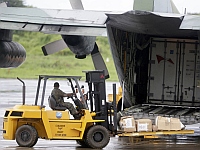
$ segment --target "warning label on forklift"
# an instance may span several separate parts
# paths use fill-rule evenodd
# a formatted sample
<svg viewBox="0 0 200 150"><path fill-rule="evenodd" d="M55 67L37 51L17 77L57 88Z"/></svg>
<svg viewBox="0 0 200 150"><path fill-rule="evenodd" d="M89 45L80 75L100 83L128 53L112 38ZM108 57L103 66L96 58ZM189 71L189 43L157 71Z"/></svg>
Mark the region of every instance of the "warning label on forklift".
<svg viewBox="0 0 200 150"><path fill-rule="evenodd" d="M65 125L56 125L54 126L61 130L64 126L65 128Z"/></svg>
<svg viewBox="0 0 200 150"><path fill-rule="evenodd" d="M55 135L56 136L66 136L66 134L63 134L64 130L63 132L63 128L66 126L64 125L55 125L55 126L57 129Z"/></svg>
<svg viewBox="0 0 200 150"><path fill-rule="evenodd" d="M55 136L66 136L66 134L55 134Z"/></svg>

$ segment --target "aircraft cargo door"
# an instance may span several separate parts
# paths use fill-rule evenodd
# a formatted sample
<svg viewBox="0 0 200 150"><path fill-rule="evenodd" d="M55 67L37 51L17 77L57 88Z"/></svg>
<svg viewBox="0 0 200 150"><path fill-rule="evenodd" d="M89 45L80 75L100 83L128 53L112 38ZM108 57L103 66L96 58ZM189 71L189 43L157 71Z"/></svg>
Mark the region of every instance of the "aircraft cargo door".
<svg viewBox="0 0 200 150"><path fill-rule="evenodd" d="M150 56L149 61L148 96L148 102L154 103L173 104L180 104L193 105L196 103L200 103L200 99L199 80L200 79L199 74L200 67L199 66L199 60L198 45L197 41L192 40L174 39L161 39L155 38L151 40Z"/></svg>

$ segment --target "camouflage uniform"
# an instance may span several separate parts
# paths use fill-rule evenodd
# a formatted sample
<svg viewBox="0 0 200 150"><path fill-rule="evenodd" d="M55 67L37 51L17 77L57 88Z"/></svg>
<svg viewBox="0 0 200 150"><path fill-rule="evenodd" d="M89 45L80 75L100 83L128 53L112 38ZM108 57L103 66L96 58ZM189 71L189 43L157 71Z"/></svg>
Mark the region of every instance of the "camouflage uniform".
<svg viewBox="0 0 200 150"><path fill-rule="evenodd" d="M54 96L56 101L59 106L64 106L65 107L70 111L71 115L74 115L78 113L76 109L74 107L72 103L68 102L64 102L64 98L63 100L64 94L67 94L61 90L57 87L54 87L54 88L51 93L51 95L53 95Z"/></svg>

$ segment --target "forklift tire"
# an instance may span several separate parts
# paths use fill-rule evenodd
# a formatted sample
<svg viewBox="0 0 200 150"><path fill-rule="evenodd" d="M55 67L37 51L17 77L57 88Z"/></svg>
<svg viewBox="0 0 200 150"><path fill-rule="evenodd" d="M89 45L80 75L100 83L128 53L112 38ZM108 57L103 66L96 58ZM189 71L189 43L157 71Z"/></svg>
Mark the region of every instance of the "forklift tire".
<svg viewBox="0 0 200 150"><path fill-rule="evenodd" d="M90 148L90 147L87 142L86 139L87 132L89 131L91 127L94 127L92 126L91 126L87 128L84 133L83 139L76 140L77 144L81 145L83 148Z"/></svg>
<svg viewBox="0 0 200 150"><path fill-rule="evenodd" d="M85 140L76 140L77 144L81 145L81 147L85 148L89 148L89 147Z"/></svg>
<svg viewBox="0 0 200 150"><path fill-rule="evenodd" d="M20 126L17 130L15 134L16 140L16 141L20 147L32 147L37 143L38 139L38 134L36 130L33 126L27 125L24 125Z"/></svg>
<svg viewBox="0 0 200 150"><path fill-rule="evenodd" d="M94 125L96 126L92 126L88 131L86 134L86 142L91 148L100 149L104 148L109 142L110 141L110 137L108 132L106 128L100 125Z"/></svg>

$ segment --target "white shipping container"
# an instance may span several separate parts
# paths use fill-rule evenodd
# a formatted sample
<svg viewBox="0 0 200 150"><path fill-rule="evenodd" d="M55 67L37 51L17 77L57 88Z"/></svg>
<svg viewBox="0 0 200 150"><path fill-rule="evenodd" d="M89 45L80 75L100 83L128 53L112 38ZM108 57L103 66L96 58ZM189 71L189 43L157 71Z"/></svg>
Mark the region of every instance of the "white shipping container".
<svg viewBox="0 0 200 150"><path fill-rule="evenodd" d="M200 101L200 63L199 48L198 41L194 40L178 39L171 39L153 38L151 41L151 45L149 57L149 73L148 96L148 102L161 102L165 104L172 104L170 103L176 104L197 105Z"/></svg>

